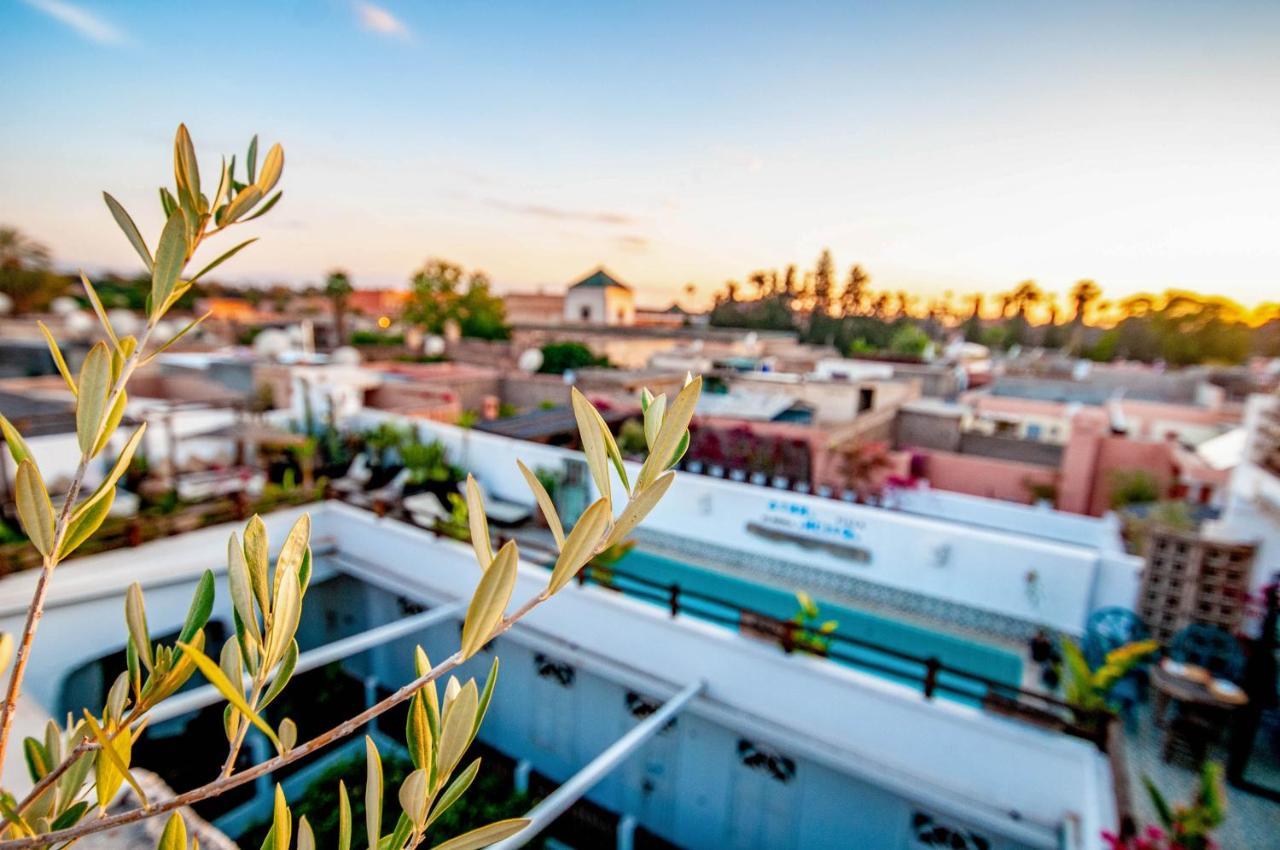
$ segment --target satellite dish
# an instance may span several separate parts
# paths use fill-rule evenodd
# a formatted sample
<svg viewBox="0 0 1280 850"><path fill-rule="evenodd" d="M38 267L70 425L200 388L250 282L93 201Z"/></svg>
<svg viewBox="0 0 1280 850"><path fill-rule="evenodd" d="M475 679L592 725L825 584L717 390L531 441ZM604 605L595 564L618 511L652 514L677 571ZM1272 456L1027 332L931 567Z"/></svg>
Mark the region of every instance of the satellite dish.
<svg viewBox="0 0 1280 850"><path fill-rule="evenodd" d="M331 362L337 365L350 366L356 366L360 364L361 360L361 355L356 349L350 346L342 346L334 350L331 356Z"/></svg>
<svg viewBox="0 0 1280 850"><path fill-rule="evenodd" d="M253 349L256 355L268 358L275 358L286 352L290 347L290 341L287 332L275 329L266 329L257 335L253 341Z"/></svg>
<svg viewBox="0 0 1280 850"><path fill-rule="evenodd" d="M113 328L117 334L130 335L138 331L141 323L133 312L125 309L114 309L107 312L107 316Z"/></svg>
<svg viewBox="0 0 1280 850"><path fill-rule="evenodd" d="M444 338L438 335L428 335L423 342L423 352L429 356L439 356L444 354L446 349L446 343Z"/></svg>
<svg viewBox="0 0 1280 850"><path fill-rule="evenodd" d="M544 361L543 354L540 349L527 349L518 356L518 366L521 371L527 373L535 373L540 369Z"/></svg>
<svg viewBox="0 0 1280 850"><path fill-rule="evenodd" d="M88 316L81 312L76 312L68 315L65 320L64 325L67 332L73 335L79 336L90 332L94 326L94 321Z"/></svg>
<svg viewBox="0 0 1280 850"><path fill-rule="evenodd" d="M80 307L74 298L63 296L54 299L50 304L50 308L51 312L63 318L79 311Z"/></svg>

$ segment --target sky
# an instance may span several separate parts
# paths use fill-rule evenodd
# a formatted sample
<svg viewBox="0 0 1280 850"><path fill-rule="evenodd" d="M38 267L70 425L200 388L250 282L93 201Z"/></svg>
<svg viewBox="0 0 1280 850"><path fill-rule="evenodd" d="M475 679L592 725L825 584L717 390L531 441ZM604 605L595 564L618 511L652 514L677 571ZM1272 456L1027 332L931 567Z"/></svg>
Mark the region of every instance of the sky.
<svg viewBox="0 0 1280 850"><path fill-rule="evenodd" d="M637 288L641 304L665 306L691 282L703 301L724 283L761 268L808 267L829 247L842 273L857 261L872 275L872 287L924 294L1008 291L1024 278L1061 293L1080 278L1096 279L1110 297L1176 287L1230 296L1248 305L1280 299L1280 3L954 3L554 2L442 0L184 3L0 0L0 221L50 246L60 267L131 272L139 264L100 200L104 188L125 203L153 244L162 223L155 187L172 180L171 143L178 122L188 123L206 175L216 172L220 154L242 153L252 133L285 146L284 198L270 215L240 230L263 238L228 264L228 281L309 283L340 265L363 287L403 285L428 256L487 271L499 291L558 290L601 264Z"/></svg>

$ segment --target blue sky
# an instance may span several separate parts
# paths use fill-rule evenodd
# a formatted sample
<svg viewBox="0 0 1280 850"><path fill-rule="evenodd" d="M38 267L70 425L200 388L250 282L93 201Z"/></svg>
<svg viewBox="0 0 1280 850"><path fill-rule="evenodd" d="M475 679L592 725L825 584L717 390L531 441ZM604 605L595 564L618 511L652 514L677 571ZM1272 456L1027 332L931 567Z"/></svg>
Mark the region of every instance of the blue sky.
<svg viewBox="0 0 1280 850"><path fill-rule="evenodd" d="M1227 294L1249 303L1280 298L1280 4L790 3L292 2L215 4L71 0L0 0L0 103L8 120L0 139L0 218L50 245L61 264L128 270L132 252L114 229L97 193L108 188L153 235L161 223L154 187L171 178L167 157L174 126L187 122L208 171L255 132L286 147L285 199L260 227L263 240L235 259L233 278L306 282L341 264L364 286L400 284L429 255L488 270L501 289L557 288L602 262L659 305L693 281L701 295L756 268L810 263L827 246L841 266L862 262L876 286L930 293L1003 290L1028 277L1061 292L1080 277L1094 277L1113 295L1176 286Z"/></svg>

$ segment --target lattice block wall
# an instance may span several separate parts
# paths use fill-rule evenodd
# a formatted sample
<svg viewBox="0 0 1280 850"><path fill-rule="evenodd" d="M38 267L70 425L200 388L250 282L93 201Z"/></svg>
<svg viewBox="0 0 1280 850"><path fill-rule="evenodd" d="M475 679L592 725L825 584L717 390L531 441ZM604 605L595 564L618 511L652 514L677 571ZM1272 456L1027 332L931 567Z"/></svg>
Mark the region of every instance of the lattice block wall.
<svg viewBox="0 0 1280 850"><path fill-rule="evenodd" d="M1156 639L1164 643L1185 626L1194 623L1214 625L1235 633L1240 625L1249 588L1256 546L1250 545L1221 543L1174 531L1155 531L1149 537L1137 611Z"/></svg>

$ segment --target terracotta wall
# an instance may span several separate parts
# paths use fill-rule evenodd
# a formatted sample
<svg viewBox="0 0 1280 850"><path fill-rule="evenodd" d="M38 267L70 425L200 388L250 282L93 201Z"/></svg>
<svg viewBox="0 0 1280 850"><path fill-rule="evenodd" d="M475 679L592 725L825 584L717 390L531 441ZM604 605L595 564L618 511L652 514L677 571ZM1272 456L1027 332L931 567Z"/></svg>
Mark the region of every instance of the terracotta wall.
<svg viewBox="0 0 1280 850"><path fill-rule="evenodd" d="M1033 500L1027 484L1055 484L1058 477L1057 471L1049 467L971 455L964 455L938 451L929 451L923 455L923 471L932 488L1019 503L1028 504Z"/></svg>

